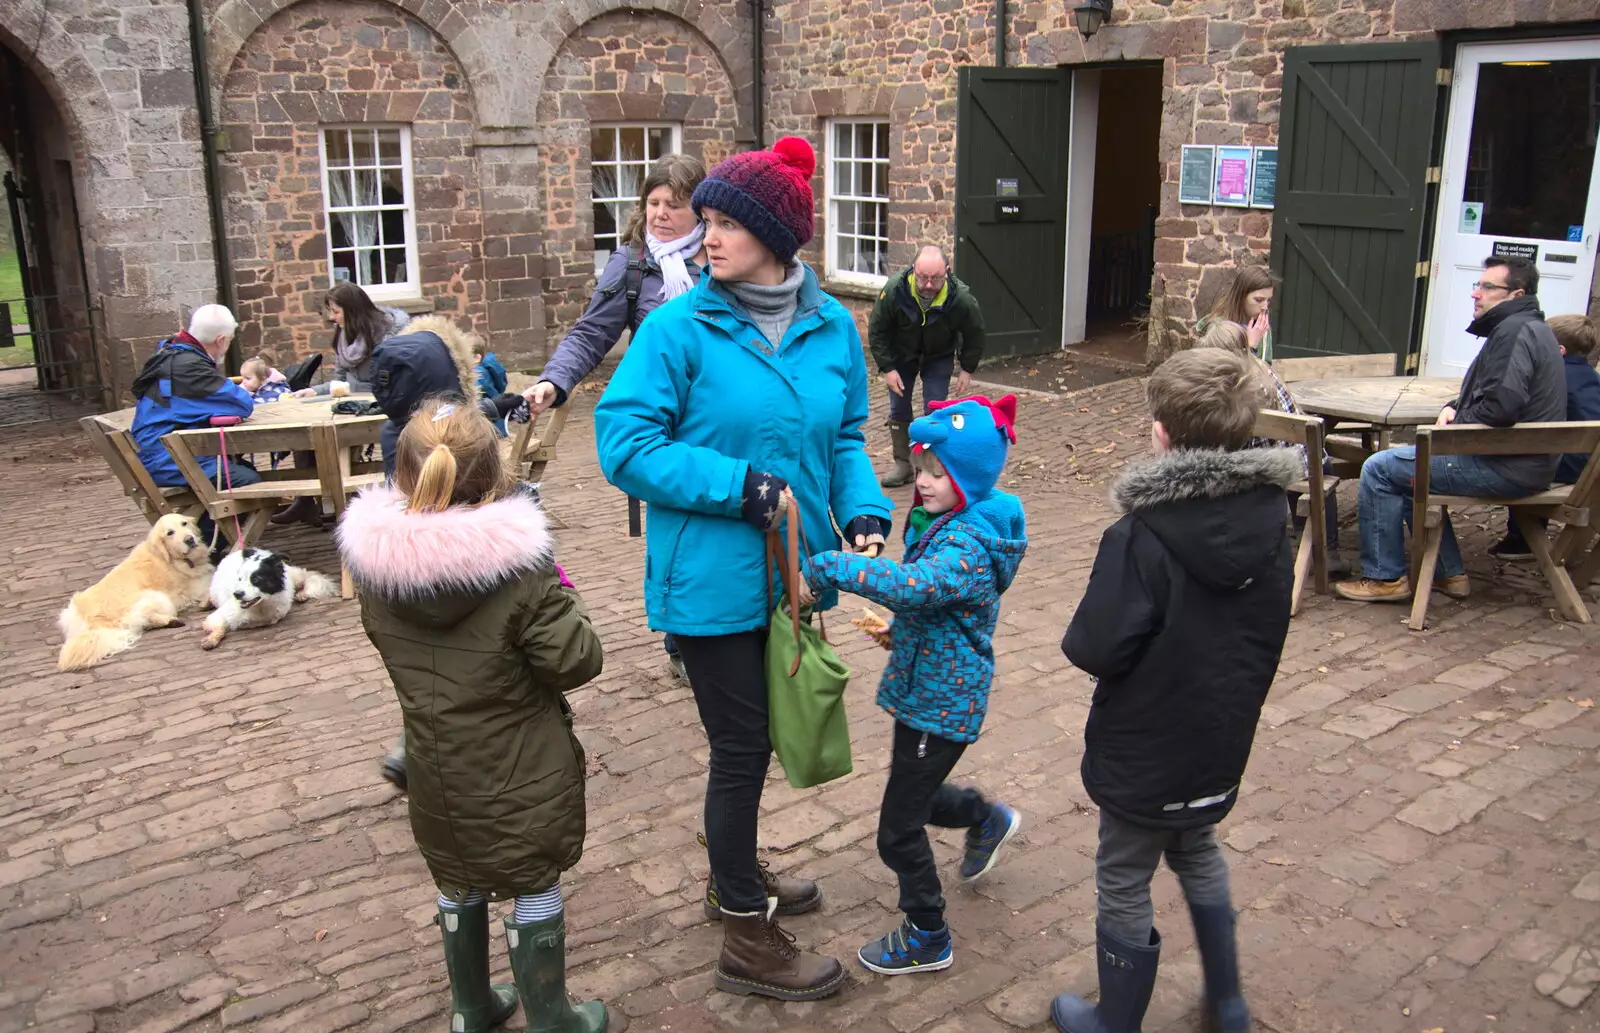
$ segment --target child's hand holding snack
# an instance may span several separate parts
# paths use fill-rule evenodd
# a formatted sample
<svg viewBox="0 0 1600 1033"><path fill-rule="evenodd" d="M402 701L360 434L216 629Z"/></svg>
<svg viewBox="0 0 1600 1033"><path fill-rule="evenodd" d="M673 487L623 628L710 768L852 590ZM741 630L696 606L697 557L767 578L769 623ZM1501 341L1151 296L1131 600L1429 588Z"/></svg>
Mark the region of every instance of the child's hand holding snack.
<svg viewBox="0 0 1600 1033"><path fill-rule="evenodd" d="M863 607L863 616L853 619L851 622L882 648L886 650L891 649L891 626L889 622L868 607Z"/></svg>

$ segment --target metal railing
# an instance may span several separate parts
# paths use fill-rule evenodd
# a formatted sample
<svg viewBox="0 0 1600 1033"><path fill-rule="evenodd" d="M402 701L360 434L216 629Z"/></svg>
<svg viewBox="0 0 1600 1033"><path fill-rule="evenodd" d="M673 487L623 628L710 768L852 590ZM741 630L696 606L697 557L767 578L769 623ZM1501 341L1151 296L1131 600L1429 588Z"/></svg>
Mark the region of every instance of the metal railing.
<svg viewBox="0 0 1600 1033"><path fill-rule="evenodd" d="M0 428L77 417L85 407L106 405L110 358L102 350L101 311L89 294L79 292L16 298L0 298Z"/></svg>

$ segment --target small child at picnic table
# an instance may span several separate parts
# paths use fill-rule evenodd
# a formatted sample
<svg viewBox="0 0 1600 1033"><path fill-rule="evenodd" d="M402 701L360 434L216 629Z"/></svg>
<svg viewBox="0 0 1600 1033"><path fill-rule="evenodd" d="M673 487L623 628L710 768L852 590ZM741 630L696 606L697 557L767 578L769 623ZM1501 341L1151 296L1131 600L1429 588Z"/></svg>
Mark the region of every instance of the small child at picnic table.
<svg viewBox="0 0 1600 1033"><path fill-rule="evenodd" d="M271 366L263 356L257 356L245 361L240 367L240 386L251 395L255 404L272 403L291 391L286 375Z"/></svg>
<svg viewBox="0 0 1600 1033"><path fill-rule="evenodd" d="M995 487L1015 435L1016 398L1008 395L995 402L982 397L931 403L932 412L909 425L920 505L907 518L904 563L835 551L814 555L804 564L807 587L814 596L833 588L853 593L890 608L898 616L888 631L891 653L876 700L895 720L891 764L880 813L877 841L880 858L899 877L899 908L906 915L897 929L862 947L857 955L864 967L887 976L949 968L953 956L940 882L925 826L968 830L960 876L970 883L994 867L1000 848L1020 827L1020 815L1004 803L987 801L978 790L945 781L967 748L979 738L994 672L993 640L1001 594L1011 585L1027 547L1024 513L1019 499Z"/></svg>
<svg viewBox="0 0 1600 1033"><path fill-rule="evenodd" d="M1600 335L1592 319L1582 314L1568 314L1549 317L1546 321L1561 349L1567 396L1566 420L1577 422L1600 421L1600 375L1591 364L1593 353L1600 344ZM1490 555L1506 560L1530 559L1533 555L1526 539L1508 511L1506 536L1488 549ZM1590 456L1575 453L1562 456L1553 484L1575 484ZM1548 520L1537 516L1536 521L1543 526Z"/></svg>
<svg viewBox="0 0 1600 1033"><path fill-rule="evenodd" d="M602 671L603 649L578 593L553 558L554 542L542 508L513 480L488 418L469 402L433 399L424 402L399 434L393 482L367 490L351 502L337 531L343 559L359 588L363 627L384 663L404 712L410 817L414 838L439 889L438 913L452 998L450 1028L457 1033L482 1033L510 1016L520 995L530 1030L600 1033L608 1028L608 1009L597 1000L574 1006L565 992L565 933L560 876L581 858L585 834L585 759L564 694L592 680ZM489 899L515 898L514 912L504 920L514 987L490 985L488 904Z"/></svg>
<svg viewBox="0 0 1600 1033"><path fill-rule="evenodd" d="M1111 502L1123 515L1103 535L1086 590L1063 640L1069 662L1095 679L1081 767L1083 785L1100 810L1096 864L1098 1005L1064 993L1053 1001L1052 1020L1063 1033L1137 1033L1151 998L1162 944L1155 922L1149 883L1163 856L1178 877L1194 924L1204 978L1205 1029L1245 1033L1251 1020L1240 989L1228 870L1213 831L1236 801L1261 709L1276 672L1288 627L1293 572L1284 489L1302 473L1299 453L1287 448L1248 449L1260 398L1259 378L1245 355L1202 347L1176 354L1157 369L1147 385L1155 457L1131 467L1114 482Z"/></svg>

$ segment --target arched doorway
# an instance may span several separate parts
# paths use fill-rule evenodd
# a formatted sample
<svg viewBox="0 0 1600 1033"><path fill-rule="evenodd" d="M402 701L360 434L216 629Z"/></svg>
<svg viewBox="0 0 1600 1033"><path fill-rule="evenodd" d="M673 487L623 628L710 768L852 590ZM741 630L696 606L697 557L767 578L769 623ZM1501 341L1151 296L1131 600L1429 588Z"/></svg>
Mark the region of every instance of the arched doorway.
<svg viewBox="0 0 1600 1033"><path fill-rule="evenodd" d="M3 157L4 208L0 210L0 427L79 415L84 403L108 404L108 372L101 346L100 313L91 294L76 192L74 139L71 127L47 87L0 36L0 153Z"/></svg>

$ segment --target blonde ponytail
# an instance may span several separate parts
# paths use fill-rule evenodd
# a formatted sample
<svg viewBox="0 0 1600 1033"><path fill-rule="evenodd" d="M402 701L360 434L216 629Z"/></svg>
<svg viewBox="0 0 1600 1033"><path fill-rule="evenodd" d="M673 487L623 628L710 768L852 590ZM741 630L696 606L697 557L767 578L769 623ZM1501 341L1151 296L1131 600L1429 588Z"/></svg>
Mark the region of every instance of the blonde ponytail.
<svg viewBox="0 0 1600 1033"><path fill-rule="evenodd" d="M423 464L414 488L409 494L408 509L424 512L436 512L449 507L456 486L457 466L456 459L449 446L441 443L434 445Z"/></svg>
<svg viewBox="0 0 1600 1033"><path fill-rule="evenodd" d="M475 406L431 399L417 409L398 439L394 478L397 487L407 498L409 511L435 512L457 505L478 505L506 495L514 483L501 455L498 439L490 422Z"/></svg>

